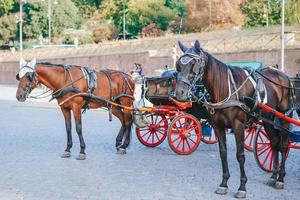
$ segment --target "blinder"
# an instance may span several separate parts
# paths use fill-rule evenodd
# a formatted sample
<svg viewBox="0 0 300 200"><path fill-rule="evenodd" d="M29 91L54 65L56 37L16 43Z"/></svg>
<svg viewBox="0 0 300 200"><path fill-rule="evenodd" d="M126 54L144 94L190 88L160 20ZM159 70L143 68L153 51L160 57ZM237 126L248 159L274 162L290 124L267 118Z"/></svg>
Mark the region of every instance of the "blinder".
<svg viewBox="0 0 300 200"><path fill-rule="evenodd" d="M35 76L35 72L29 72L27 76L30 82L32 82L34 80Z"/></svg>
<svg viewBox="0 0 300 200"><path fill-rule="evenodd" d="M193 69L194 74L198 75L200 72L200 67L201 69L200 62L199 63L198 61L194 64Z"/></svg>
<svg viewBox="0 0 300 200"><path fill-rule="evenodd" d="M16 76L16 80L19 81L20 81L20 77L18 73Z"/></svg>

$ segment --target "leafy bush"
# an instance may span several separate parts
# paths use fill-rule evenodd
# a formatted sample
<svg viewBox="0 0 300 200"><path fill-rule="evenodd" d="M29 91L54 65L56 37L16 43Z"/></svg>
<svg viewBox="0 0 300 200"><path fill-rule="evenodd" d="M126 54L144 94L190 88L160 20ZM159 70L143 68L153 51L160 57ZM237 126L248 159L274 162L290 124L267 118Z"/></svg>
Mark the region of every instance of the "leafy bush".
<svg viewBox="0 0 300 200"><path fill-rule="evenodd" d="M112 25L108 24L103 24L95 27L93 31L93 38L94 42L98 43L103 41L106 40L114 39L116 36L118 32L116 28Z"/></svg>

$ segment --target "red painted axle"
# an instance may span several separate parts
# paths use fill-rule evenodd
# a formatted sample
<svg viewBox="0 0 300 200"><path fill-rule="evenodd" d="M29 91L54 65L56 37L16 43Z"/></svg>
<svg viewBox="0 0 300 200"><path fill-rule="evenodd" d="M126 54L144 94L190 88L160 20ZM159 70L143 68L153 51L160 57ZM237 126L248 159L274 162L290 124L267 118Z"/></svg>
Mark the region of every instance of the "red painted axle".
<svg viewBox="0 0 300 200"><path fill-rule="evenodd" d="M263 110L267 112L272 113L278 118L283 119L283 120L296 125L299 126L300 126L300 121L294 120L294 119L289 117L285 115L280 112L279 112L272 108L262 103L259 103L258 106L263 109Z"/></svg>

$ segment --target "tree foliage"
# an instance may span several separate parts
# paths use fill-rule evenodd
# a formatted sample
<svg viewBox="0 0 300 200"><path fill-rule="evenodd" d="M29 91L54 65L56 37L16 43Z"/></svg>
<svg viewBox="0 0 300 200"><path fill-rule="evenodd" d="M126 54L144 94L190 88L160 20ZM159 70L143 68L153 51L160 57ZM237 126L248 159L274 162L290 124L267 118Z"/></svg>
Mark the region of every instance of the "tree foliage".
<svg viewBox="0 0 300 200"><path fill-rule="evenodd" d="M263 26L267 25L267 19L270 26L271 25L275 25L280 23L281 21L281 1L275 0L248 0L241 4L241 10L242 12L245 16L245 27Z"/></svg>
<svg viewBox="0 0 300 200"><path fill-rule="evenodd" d="M286 23L291 24L289 25L296 24L300 24L300 0L289 0L286 6L285 13L286 11L285 17Z"/></svg>
<svg viewBox="0 0 300 200"><path fill-rule="evenodd" d="M166 30L171 20L174 19L175 15L174 11L163 4L165 4L164 0L145 0L141 1L129 0L104 0L102 7L102 13L106 19L110 19L114 22L115 26L122 32L122 18L124 11L126 15L126 29L128 33L135 35L139 33L142 28L152 22L159 26L161 30Z"/></svg>
<svg viewBox="0 0 300 200"><path fill-rule="evenodd" d="M12 15L8 15L10 16L5 16L0 18L0 45L6 44L10 41L13 41L15 39L16 35L16 28L15 17Z"/></svg>
<svg viewBox="0 0 300 200"><path fill-rule="evenodd" d="M176 11L177 15L181 17L182 17L186 16L186 12L187 12L185 4L185 0L165 0L165 6L170 8Z"/></svg>
<svg viewBox="0 0 300 200"><path fill-rule="evenodd" d="M80 13L82 17L87 19L92 17L96 11L98 8L99 10L102 0L72 0L75 4L77 8L78 8Z"/></svg>
<svg viewBox="0 0 300 200"><path fill-rule="evenodd" d="M48 16L47 18L48 12L48 6L46 2L36 2L34 3L29 3L25 4L25 8L24 10L26 14L25 19L24 31L25 37L30 38L37 38L41 34L44 36L48 36ZM63 1L59 1L59 4L52 4L51 25L51 34L54 36L61 34L64 30L70 28L78 28L81 22L78 13L78 9L71 0L65 0Z"/></svg>
<svg viewBox="0 0 300 200"><path fill-rule="evenodd" d="M12 0L0 0L0 16L2 16L8 14L8 13L13 7L14 1Z"/></svg>

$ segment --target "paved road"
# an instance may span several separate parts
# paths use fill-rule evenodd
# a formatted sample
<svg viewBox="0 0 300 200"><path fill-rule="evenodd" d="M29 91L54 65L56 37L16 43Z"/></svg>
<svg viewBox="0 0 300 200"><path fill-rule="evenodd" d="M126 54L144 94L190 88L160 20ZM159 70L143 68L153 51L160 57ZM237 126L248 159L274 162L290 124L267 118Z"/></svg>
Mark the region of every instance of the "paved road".
<svg viewBox="0 0 300 200"><path fill-rule="evenodd" d="M107 113L98 111L88 111L83 118L83 131L87 147L87 159L83 161L74 160L79 148L77 134L73 131L74 144L71 158L65 159L59 158L66 145L66 137L63 118L61 113L53 104L37 103L32 102L23 104L12 100L0 100L0 200L13 200L17 199L34 200L62 200L131 199L135 200L147 199L177 200L185 199L189 200L198 199L231 199L238 187L239 181L239 172L237 162L235 158L235 149L232 135L228 135L229 151L229 161L231 176L229 183L230 191L227 196L218 196L213 193L221 179L221 169L217 146L213 145L200 144L199 149L190 156L178 156L171 151L166 141L159 147L153 149L142 146L133 134L131 145L126 155L116 155L114 145L115 137L120 125L116 119L109 123ZM282 191L278 191L265 185L265 182L269 176L258 168L251 153L246 151L246 171L249 179L248 184L248 199L299 199L300 193L300 153L292 150L287 165L286 188Z"/></svg>

